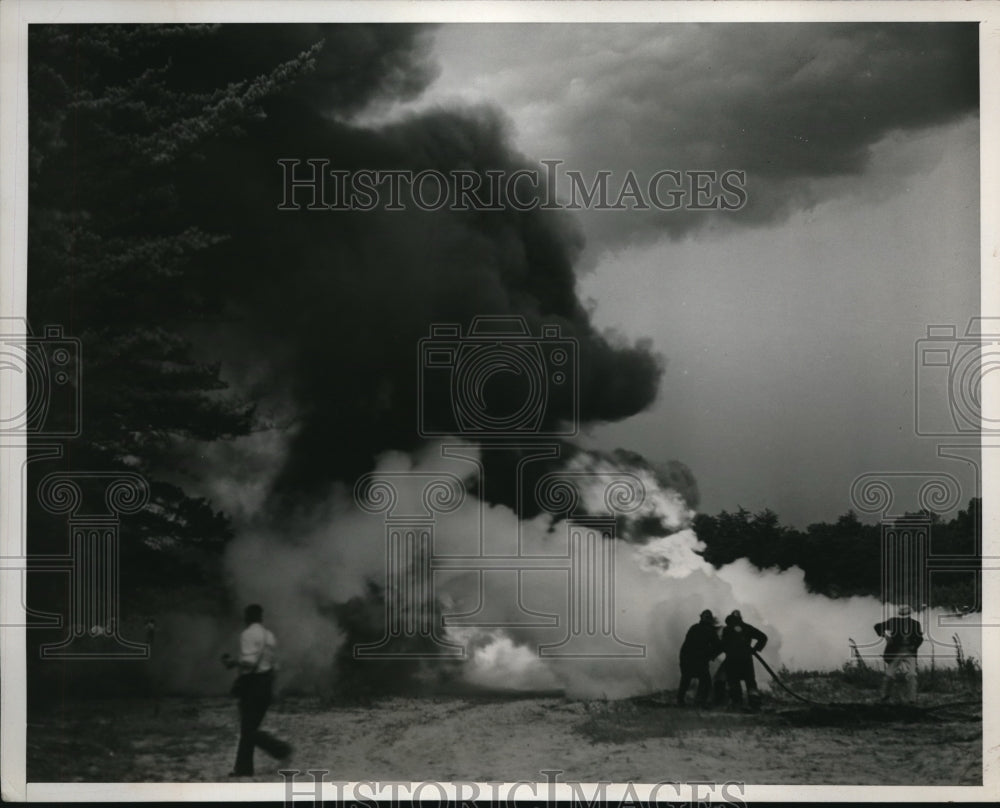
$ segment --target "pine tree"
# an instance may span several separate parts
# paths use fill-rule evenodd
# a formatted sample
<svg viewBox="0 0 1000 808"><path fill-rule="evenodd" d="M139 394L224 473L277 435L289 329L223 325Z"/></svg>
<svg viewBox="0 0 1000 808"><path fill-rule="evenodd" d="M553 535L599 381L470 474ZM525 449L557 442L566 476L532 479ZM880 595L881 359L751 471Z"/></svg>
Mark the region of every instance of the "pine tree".
<svg viewBox="0 0 1000 808"><path fill-rule="evenodd" d="M173 177L196 168L203 150L216 138L241 132L241 126L263 114L261 103L313 69L322 41L260 74L209 87L190 61L176 60L173 54L194 47L210 48L220 26L158 25L32 25L29 31L29 189L28 320L35 334L52 324L81 341L80 385L82 436L68 442L62 464L74 471L132 470L151 480L151 506L123 526L123 583L141 584L154 561L189 577L198 577L198 564L184 560L184 547L219 547L229 535L228 520L205 499L189 496L178 485L160 479L172 446L180 439L211 441L245 435L254 427L253 405L232 395L221 378L219 363L199 354L191 337L196 327L221 316L219 293L193 258L227 236L202 230L179 205ZM66 536L34 506L28 517L32 552L51 552Z"/></svg>

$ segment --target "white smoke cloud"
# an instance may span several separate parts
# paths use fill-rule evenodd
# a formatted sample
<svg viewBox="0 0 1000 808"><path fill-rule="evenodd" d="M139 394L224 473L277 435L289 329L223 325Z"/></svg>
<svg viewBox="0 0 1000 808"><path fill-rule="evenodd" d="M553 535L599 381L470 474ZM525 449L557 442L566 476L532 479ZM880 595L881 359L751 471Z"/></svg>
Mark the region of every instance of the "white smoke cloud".
<svg viewBox="0 0 1000 808"><path fill-rule="evenodd" d="M531 690L564 689L570 696L618 698L676 687L679 679L678 654L685 632L705 608L720 618L735 608L770 637L763 656L774 669L833 670L850 660L849 638L854 638L864 654L880 654L872 626L883 618L882 604L873 596L832 599L808 592L801 569L760 571L743 559L717 570L700 555L704 547L690 526L695 515L676 491L662 487L651 470L623 466L603 456L581 453L565 464L564 471L579 492L581 505L591 514L605 510L608 485L623 476L640 481L645 495L640 504L617 501L631 511L617 521L617 537L609 542L614 568L613 621L621 657L607 657L609 641L600 635L575 637L574 658L547 657L567 635L571 611L569 588L569 523L544 514L521 521L509 507L486 504L467 491L461 507L434 520L433 557L511 556L550 557L554 568L511 571L441 570L434 573L433 592L446 617L475 614L441 630L442 639L462 644L468 652L459 674L468 685ZM324 689L332 682L334 654L345 640L333 613L336 605L366 593L367 582L386 583L386 529L383 515L362 512L347 489L338 485L323 505L279 525L247 521L228 549L227 568L238 603L263 603L266 622L278 635L283 684ZM438 444L417 454L389 453L380 459L375 474L394 479L398 512L418 510L427 475L451 474L469 485L479 472L475 447L463 447L464 458L444 457ZM939 664L954 664L953 628L932 628ZM958 630L966 653L980 657L979 631L973 627ZM924 626L943 617L937 613L923 616Z"/></svg>
<svg viewBox="0 0 1000 808"><path fill-rule="evenodd" d="M808 592L803 571L799 568L758 570L744 558L718 569L718 576L730 585L737 601L748 605L741 608L744 618L770 635L779 634L782 640L781 655L775 658L769 645L763 654L774 668L776 661L792 670L830 670L838 668L850 659L850 639L854 640L870 665L880 659L883 645L873 630L875 624L896 613L892 605L886 609L878 598L866 596L833 599ZM975 614L959 621L940 608L913 615L921 622L926 640L920 654L929 656L933 645L936 664L951 666L955 665L955 648L951 635L958 635L965 654L981 659L981 637Z"/></svg>

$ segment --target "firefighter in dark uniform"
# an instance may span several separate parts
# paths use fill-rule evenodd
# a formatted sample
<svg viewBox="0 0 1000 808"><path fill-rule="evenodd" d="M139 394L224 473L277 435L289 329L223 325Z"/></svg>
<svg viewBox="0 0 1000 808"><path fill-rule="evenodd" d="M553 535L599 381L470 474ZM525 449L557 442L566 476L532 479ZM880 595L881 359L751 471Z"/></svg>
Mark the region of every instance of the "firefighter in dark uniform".
<svg viewBox="0 0 1000 808"><path fill-rule="evenodd" d="M700 613L700 622L690 627L680 650L681 679L677 695L677 705L683 705L692 679L698 679L696 699L699 706L705 707L710 706L711 686L711 676L709 670L709 662L718 656L723 650L717 631L717 622L709 609Z"/></svg>
<svg viewBox="0 0 1000 808"><path fill-rule="evenodd" d="M767 642L767 636L756 628L744 622L739 610L734 610L725 620L726 625L722 632L722 642L725 653L725 669L731 703L736 706L743 706L742 683L746 682L747 700L750 708L755 710L760 708L760 696L755 677L753 654L762 650Z"/></svg>

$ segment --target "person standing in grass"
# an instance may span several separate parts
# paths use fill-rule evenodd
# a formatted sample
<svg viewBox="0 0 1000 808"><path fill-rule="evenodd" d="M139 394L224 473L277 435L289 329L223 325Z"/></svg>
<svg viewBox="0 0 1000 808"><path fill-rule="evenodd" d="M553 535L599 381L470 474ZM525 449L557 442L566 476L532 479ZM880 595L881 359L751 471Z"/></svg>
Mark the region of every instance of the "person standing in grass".
<svg viewBox="0 0 1000 808"><path fill-rule="evenodd" d="M901 680L905 682L907 703L915 703L917 698L917 651L923 642L922 628L919 623L911 617L911 607L905 604L899 607L897 616L875 625L873 630L887 641L883 657L886 664L886 669L880 692L881 701L889 701L890 691L894 683Z"/></svg>
<svg viewBox="0 0 1000 808"><path fill-rule="evenodd" d="M707 609L701 612L699 623L690 627L680 650L681 679L677 695L677 705L683 705L692 679L698 679L696 699L699 706L706 707L711 706L711 677L708 664L722 652L722 645L717 632L717 622L711 611Z"/></svg>
<svg viewBox="0 0 1000 808"><path fill-rule="evenodd" d="M271 701L276 660L275 654L276 642L274 634L262 625L263 611L259 604L251 604L246 607L244 614L246 627L240 636L240 655L238 661L227 653L222 655L222 662L228 668L239 668L240 674L233 687L233 692L239 698L240 734L235 767L230 777L254 776L254 751L257 745L274 758L284 762L291 756L291 745L259 729Z"/></svg>

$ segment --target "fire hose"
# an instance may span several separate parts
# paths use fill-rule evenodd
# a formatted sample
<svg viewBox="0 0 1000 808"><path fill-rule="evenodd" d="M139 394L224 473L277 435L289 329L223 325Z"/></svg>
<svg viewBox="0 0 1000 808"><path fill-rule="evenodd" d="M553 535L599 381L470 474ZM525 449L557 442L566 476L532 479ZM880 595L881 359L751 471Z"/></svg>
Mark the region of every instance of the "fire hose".
<svg viewBox="0 0 1000 808"><path fill-rule="evenodd" d="M784 690L796 699L804 703L813 705L824 706L819 702L813 701L796 693L783 683L779 677L760 655L755 649L752 654L762 665L776 683Z"/></svg>
<svg viewBox="0 0 1000 808"><path fill-rule="evenodd" d="M807 704L824 707L837 707L839 703L833 702L821 703L807 698L796 693L783 683L776 673L760 655L755 649L752 653L778 685L795 699ZM920 711L929 714L941 709L954 708L966 706L982 706L980 701L958 701L949 702L929 707L916 707Z"/></svg>

